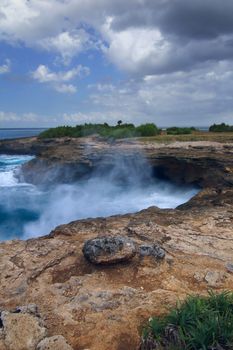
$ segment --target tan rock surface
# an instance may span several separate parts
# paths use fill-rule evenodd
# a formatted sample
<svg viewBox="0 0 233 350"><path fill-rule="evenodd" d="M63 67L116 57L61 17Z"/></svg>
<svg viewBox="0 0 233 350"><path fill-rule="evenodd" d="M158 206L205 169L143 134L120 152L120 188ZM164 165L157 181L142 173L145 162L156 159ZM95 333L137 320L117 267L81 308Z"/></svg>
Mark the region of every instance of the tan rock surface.
<svg viewBox="0 0 233 350"><path fill-rule="evenodd" d="M58 336L54 336L46 338L45 338L38 344L37 349L38 350L72 350L71 346L69 345L64 337L60 335L56 335Z"/></svg>
<svg viewBox="0 0 233 350"><path fill-rule="evenodd" d="M0 244L0 309L9 311L20 305L37 304L40 315L47 332L47 337L62 335L74 350L137 350L141 328L151 315L164 313L170 307L190 293L206 294L210 287L218 291L226 289L233 290L233 275L229 264L233 264L233 197L232 176L225 166L229 169L232 165L232 150L220 148L210 152L202 149L190 150L191 163L203 166L206 160L210 168L207 178L205 173L199 171L200 178L211 186L205 188L189 202L174 210L162 210L152 207L135 214L77 221L57 227L49 236L25 241L8 241ZM110 266L96 266L88 262L83 256L82 249L85 241L105 235L130 237L136 246L145 245L158 245L164 249L166 254L163 260L156 259L152 256L135 256L131 261ZM225 186L214 187L211 172L211 163L213 172L224 179ZM178 151L182 160L186 159L185 167L187 171L188 150L183 151L172 149L178 159ZM10 350L9 343L10 336L5 328L3 342ZM193 176L197 178L197 169ZM160 149L161 160L163 156Z"/></svg>

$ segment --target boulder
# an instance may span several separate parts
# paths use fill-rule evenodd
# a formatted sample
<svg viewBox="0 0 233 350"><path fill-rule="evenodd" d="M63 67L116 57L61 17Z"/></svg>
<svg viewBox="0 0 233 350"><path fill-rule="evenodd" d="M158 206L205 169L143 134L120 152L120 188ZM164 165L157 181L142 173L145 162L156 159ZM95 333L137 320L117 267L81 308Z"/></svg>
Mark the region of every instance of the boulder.
<svg viewBox="0 0 233 350"><path fill-rule="evenodd" d="M135 245L133 241L126 237L118 236L113 237L103 236L105 237L100 237L89 240L85 242L83 249L83 254L87 260L94 264L111 264L128 261L132 259L136 255L136 250Z"/></svg>

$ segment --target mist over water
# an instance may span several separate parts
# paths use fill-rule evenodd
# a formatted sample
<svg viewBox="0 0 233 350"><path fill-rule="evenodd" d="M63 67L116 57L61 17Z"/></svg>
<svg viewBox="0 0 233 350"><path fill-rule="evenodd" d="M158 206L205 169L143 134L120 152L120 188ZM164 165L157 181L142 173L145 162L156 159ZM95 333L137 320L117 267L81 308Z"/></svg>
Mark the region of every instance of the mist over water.
<svg viewBox="0 0 233 350"><path fill-rule="evenodd" d="M20 183L16 176L20 169L21 165L33 158L28 156L0 156L0 240L16 238L25 238L40 236L48 233L58 225L79 219L136 212L140 210L154 205L163 208L173 208L187 201L198 192L198 188L188 187L179 187L167 182L153 178L151 168L145 159L140 155L128 158L116 154L114 161L110 167L107 159L103 161L89 179L79 181L69 184L58 184L48 187L36 186L26 183Z"/></svg>

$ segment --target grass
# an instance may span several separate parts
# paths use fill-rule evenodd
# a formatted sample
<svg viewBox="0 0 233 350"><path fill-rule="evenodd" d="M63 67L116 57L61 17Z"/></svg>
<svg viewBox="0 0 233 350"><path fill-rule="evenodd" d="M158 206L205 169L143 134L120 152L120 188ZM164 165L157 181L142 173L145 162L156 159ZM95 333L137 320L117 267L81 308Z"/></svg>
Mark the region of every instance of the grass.
<svg viewBox="0 0 233 350"><path fill-rule="evenodd" d="M166 315L162 317L152 317L143 332L140 350L217 350L228 350L233 349L233 292L224 292L217 294L210 291L208 297L194 296L189 296L182 304L178 305Z"/></svg>
<svg viewBox="0 0 233 350"><path fill-rule="evenodd" d="M209 132L196 131L191 134L175 135L167 135L165 132L160 135L155 136L151 137L142 137L138 139L139 141L146 142L166 143L179 142L202 141L219 142L224 143L229 142L233 142L233 132L224 132L221 133Z"/></svg>

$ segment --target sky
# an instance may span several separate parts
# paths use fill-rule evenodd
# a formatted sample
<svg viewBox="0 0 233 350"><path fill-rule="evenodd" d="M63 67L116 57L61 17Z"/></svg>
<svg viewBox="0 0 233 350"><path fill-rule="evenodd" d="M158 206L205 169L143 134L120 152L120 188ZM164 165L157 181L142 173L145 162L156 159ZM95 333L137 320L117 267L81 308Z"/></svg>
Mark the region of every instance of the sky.
<svg viewBox="0 0 233 350"><path fill-rule="evenodd" d="M0 0L0 127L47 127L59 125L75 125L87 122L115 124L119 120L136 124L153 122L159 126L207 126L213 123L223 122L233 124L233 0L228 0Z"/></svg>

